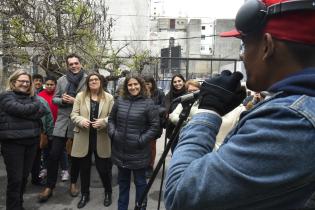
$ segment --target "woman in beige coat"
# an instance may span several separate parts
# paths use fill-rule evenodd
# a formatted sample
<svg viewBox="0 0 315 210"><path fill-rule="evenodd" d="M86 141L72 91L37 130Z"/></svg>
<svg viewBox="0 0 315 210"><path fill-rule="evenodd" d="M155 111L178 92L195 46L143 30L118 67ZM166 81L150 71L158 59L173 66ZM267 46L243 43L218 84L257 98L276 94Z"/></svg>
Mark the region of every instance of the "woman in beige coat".
<svg viewBox="0 0 315 210"><path fill-rule="evenodd" d="M95 164L105 190L104 206L109 206L112 201L111 196L112 192L111 179L111 144L107 132L108 116L111 111L113 103L113 97L104 91L102 86L103 82L102 76L97 73L91 73L86 79L86 91L80 92L76 97L71 116L71 118L75 125L73 145L71 153L72 157L77 158L80 166L81 188L81 198L77 206L79 208L83 208L89 200L90 173L91 169L91 159L92 153L94 153L95 159Z"/></svg>

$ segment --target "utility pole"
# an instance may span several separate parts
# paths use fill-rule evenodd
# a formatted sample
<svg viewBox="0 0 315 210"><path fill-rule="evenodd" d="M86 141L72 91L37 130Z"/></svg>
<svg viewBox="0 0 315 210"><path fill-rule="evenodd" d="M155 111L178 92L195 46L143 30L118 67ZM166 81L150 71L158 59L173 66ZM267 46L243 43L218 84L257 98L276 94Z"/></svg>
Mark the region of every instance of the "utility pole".
<svg viewBox="0 0 315 210"><path fill-rule="evenodd" d="M174 47L175 41L174 37L170 37L169 42L169 54L168 58L169 56L168 63L168 72L172 74L173 73L172 70L172 47Z"/></svg>

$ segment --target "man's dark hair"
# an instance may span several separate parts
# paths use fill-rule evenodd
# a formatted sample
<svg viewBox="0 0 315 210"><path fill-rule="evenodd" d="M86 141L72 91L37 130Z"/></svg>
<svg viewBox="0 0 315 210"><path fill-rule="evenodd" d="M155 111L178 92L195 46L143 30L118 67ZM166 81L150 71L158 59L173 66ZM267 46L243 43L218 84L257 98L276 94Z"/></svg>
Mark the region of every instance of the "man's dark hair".
<svg viewBox="0 0 315 210"><path fill-rule="evenodd" d="M77 58L81 64L81 57L74 53L70 54L66 57L66 63L68 66L68 59L71 58Z"/></svg>
<svg viewBox="0 0 315 210"><path fill-rule="evenodd" d="M51 80L52 82L53 80L55 84L57 84L57 80L54 76L50 75L48 75L45 80L46 81Z"/></svg>
<svg viewBox="0 0 315 210"><path fill-rule="evenodd" d="M39 74L34 74L32 77L33 81L35 79L41 79L42 82L44 82L43 76Z"/></svg>
<svg viewBox="0 0 315 210"><path fill-rule="evenodd" d="M154 80L153 76L144 76L143 78L145 82L150 82L152 85L151 95L157 88L157 87L155 79Z"/></svg>
<svg viewBox="0 0 315 210"><path fill-rule="evenodd" d="M299 63L305 67L314 66L315 64L315 45L306 44L294 42L286 41L284 41L285 44L290 52L296 59Z"/></svg>
<svg viewBox="0 0 315 210"><path fill-rule="evenodd" d="M121 72L121 77L127 77L125 76L129 75L130 72L127 70L125 70Z"/></svg>

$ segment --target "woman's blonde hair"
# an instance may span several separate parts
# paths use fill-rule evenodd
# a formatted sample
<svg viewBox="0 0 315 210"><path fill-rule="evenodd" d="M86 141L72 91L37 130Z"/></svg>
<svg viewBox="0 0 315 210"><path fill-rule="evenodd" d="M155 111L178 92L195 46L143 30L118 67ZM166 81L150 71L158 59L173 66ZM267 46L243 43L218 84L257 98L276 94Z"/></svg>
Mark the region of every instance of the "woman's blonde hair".
<svg viewBox="0 0 315 210"><path fill-rule="evenodd" d="M185 84L185 89L187 90L189 86L190 85L191 85L200 89L201 85L200 84L197 80L191 79L189 80L187 80Z"/></svg>
<svg viewBox="0 0 315 210"><path fill-rule="evenodd" d="M15 89L15 83L17 80L21 75L25 75L29 77L30 83L29 89L28 89L27 93L32 96L34 96L34 90L32 80L32 78L30 74L24 70L20 69L14 71L10 76L8 80L7 86L6 90L9 91L14 91Z"/></svg>

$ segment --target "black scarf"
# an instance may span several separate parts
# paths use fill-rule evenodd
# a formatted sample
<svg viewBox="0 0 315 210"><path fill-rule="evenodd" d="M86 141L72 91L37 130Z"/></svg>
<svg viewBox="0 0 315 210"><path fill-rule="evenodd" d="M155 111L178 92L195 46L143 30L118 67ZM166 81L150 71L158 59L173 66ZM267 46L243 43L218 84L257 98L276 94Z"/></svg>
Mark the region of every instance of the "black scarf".
<svg viewBox="0 0 315 210"><path fill-rule="evenodd" d="M66 75L67 81L68 79L68 84L66 90L68 95L75 97L76 95L78 86L84 74L83 70L82 69L77 73L73 73L71 70L67 71Z"/></svg>

